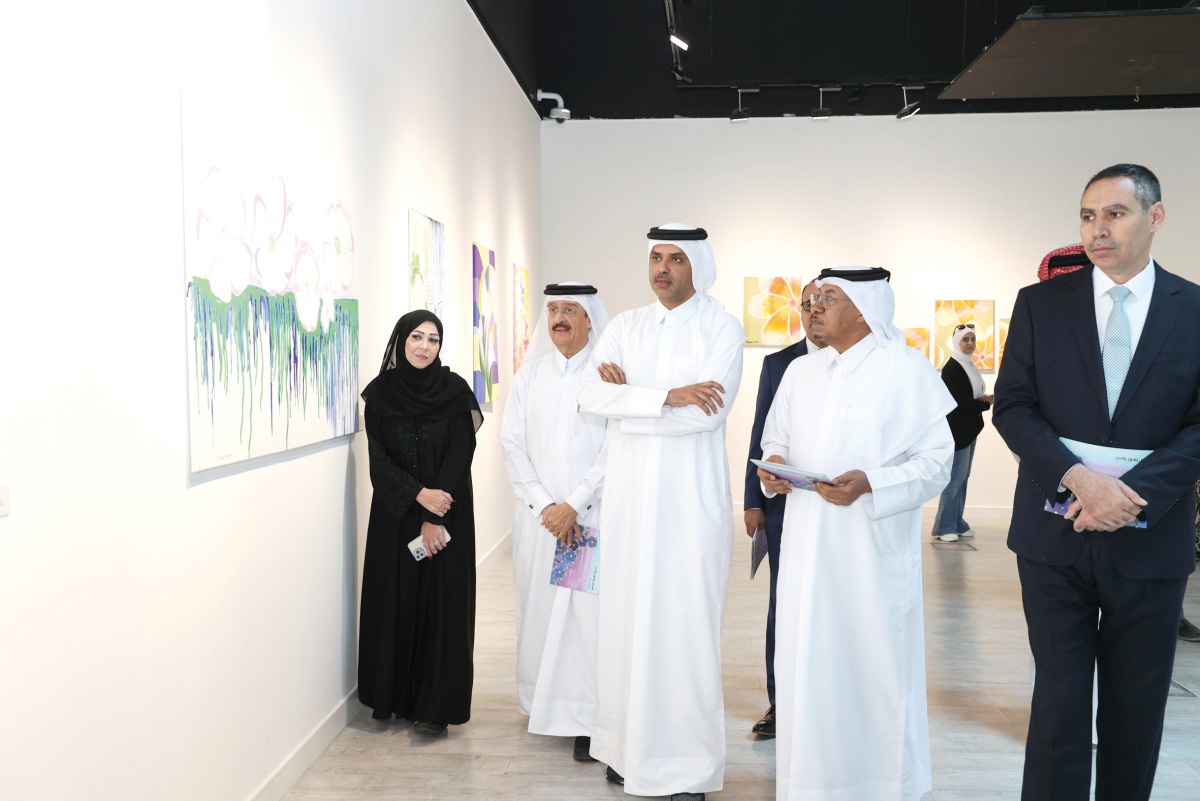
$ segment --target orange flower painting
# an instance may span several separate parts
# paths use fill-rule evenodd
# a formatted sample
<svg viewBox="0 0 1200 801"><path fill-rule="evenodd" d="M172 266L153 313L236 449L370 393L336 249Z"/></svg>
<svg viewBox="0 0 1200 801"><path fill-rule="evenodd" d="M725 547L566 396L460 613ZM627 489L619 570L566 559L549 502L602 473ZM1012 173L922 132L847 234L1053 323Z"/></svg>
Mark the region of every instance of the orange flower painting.
<svg viewBox="0 0 1200 801"><path fill-rule="evenodd" d="M996 370L1000 370L1000 365L1003 358L1010 320L1008 317L1002 317L999 322L997 340Z"/></svg>
<svg viewBox="0 0 1200 801"><path fill-rule="evenodd" d="M935 302L935 326L932 344L933 362L939 371L949 357L949 340L958 325L974 324L977 346L973 360L978 369L984 373L994 373L996 369L996 340L994 300L940 300Z"/></svg>
<svg viewBox="0 0 1200 801"><path fill-rule="evenodd" d="M801 341L804 337L801 314L802 292L805 282L797 277L744 278L744 303L743 326L746 338L745 345L780 347Z"/></svg>
<svg viewBox="0 0 1200 801"><path fill-rule="evenodd" d="M905 328L903 331L907 345L919 351L928 359L930 355L930 330L927 328Z"/></svg>

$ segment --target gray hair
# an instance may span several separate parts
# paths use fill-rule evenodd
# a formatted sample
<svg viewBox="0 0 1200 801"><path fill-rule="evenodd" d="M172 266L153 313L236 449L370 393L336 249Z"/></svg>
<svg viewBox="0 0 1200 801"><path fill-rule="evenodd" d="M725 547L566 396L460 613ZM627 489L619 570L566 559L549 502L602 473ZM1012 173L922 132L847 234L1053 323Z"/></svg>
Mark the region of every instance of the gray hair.
<svg viewBox="0 0 1200 801"><path fill-rule="evenodd" d="M1152 205L1161 201L1161 189L1159 181L1153 172L1143 166L1135 164L1123 163L1112 166L1100 171L1090 179L1085 187L1085 193L1090 186L1099 181L1120 178L1128 178L1135 184L1135 194L1143 214L1147 213Z"/></svg>

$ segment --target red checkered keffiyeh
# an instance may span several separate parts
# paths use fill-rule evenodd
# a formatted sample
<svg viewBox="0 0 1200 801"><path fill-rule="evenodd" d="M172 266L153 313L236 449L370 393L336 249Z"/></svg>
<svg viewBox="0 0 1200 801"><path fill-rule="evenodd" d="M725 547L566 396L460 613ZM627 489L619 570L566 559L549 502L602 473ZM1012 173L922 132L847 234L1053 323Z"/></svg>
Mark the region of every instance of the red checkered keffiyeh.
<svg viewBox="0 0 1200 801"><path fill-rule="evenodd" d="M1048 253L1042 261L1038 270L1038 279L1043 282L1054 277L1079 270L1090 264L1082 244L1076 244L1058 248Z"/></svg>

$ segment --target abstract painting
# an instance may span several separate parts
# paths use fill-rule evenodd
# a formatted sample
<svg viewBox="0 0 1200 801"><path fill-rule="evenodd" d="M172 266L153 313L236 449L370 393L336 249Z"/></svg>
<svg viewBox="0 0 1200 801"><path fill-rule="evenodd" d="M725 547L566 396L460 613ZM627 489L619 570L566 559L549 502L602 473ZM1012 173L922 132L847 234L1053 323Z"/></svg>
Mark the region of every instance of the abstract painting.
<svg viewBox="0 0 1200 801"><path fill-rule="evenodd" d="M473 275L473 386L476 399L480 404L489 403L497 399L499 382L498 347L495 317L495 252L473 242L472 249Z"/></svg>
<svg viewBox="0 0 1200 801"><path fill-rule="evenodd" d="M920 352L928 359L930 355L930 332L928 328L904 328L903 331L908 346L914 348Z"/></svg>
<svg viewBox="0 0 1200 801"><path fill-rule="evenodd" d="M805 282L798 277L762 277L744 279L744 293L743 324L746 346L759 346L782 347L802 340L804 336L801 314L802 292Z"/></svg>
<svg viewBox="0 0 1200 801"><path fill-rule="evenodd" d="M972 359L980 371L986 373L994 373L996 368L994 300L937 300L935 304L935 325L932 345L934 365L939 371L949 357L950 338L958 325L974 324L977 346Z"/></svg>
<svg viewBox="0 0 1200 801"><path fill-rule="evenodd" d="M356 295L355 236L347 181L339 178L326 159L299 151L280 138L255 131L228 111L185 93L183 135L186 293L190 468L196 472L353 433L359 429L359 310Z"/></svg>
<svg viewBox="0 0 1200 801"><path fill-rule="evenodd" d="M409 309L425 309L442 318L444 313L445 243L444 225L410 208L408 221L409 233L408 274L409 280Z"/></svg>
<svg viewBox="0 0 1200 801"><path fill-rule="evenodd" d="M531 304L529 283L530 279L528 269L514 264L513 273L513 369L514 375L520 367L529 344L531 333Z"/></svg>

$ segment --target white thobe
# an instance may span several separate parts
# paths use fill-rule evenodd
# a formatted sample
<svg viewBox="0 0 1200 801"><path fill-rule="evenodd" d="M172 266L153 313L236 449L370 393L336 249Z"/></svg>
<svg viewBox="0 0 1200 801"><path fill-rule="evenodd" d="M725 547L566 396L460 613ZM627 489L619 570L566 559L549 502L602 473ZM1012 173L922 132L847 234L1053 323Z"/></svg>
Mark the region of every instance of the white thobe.
<svg viewBox="0 0 1200 801"><path fill-rule="evenodd" d="M594 353L591 364L614 363L623 368L627 384L589 384L580 395L581 410L611 418L601 532L600 657L597 707L590 754L624 776L626 793L651 796L720 790L723 786L725 747L720 639L733 529L728 465L725 448L725 421L740 383L743 335L739 322L712 300L698 295L670 311L658 303L624 313L609 323ZM665 407L668 390L711 380L725 387L724 407L711 417L697 406Z"/></svg>
<svg viewBox="0 0 1200 801"><path fill-rule="evenodd" d="M569 360L556 350L521 367L506 405L501 433L507 475L519 501L513 526L513 553L518 641L517 679L519 712L528 716L530 733L573 737L590 734L595 712L599 599L594 594L551 585L550 579L557 540L542 524L542 512L548 505L565 502L577 511L580 526L598 527L604 468L605 419L578 412L578 398L582 385L600 380L588 361L594 346L590 344ZM601 553L605 537L600 531Z"/></svg>
<svg viewBox="0 0 1200 801"><path fill-rule="evenodd" d="M898 342L882 348L870 334L843 354L830 347L795 360L786 372L766 420L762 442L764 458L773 454L802 469L835 477L854 468L864 470L873 490L847 507L832 505L812 491L794 490L786 501L777 592L775 672L777 731L776 747L777 801L915 801L932 788L925 679L921 550L921 504L939 494L948 481L954 446L944 415L956 406L932 366L914 350Z"/></svg>

